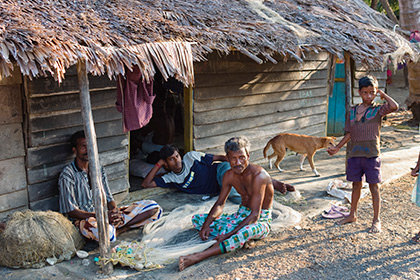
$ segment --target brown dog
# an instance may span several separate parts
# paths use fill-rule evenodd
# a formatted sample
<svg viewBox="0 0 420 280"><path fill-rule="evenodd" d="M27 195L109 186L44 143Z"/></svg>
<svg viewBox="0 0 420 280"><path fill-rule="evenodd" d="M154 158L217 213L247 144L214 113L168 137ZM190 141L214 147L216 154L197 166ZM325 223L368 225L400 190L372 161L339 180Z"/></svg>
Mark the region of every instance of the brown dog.
<svg viewBox="0 0 420 280"><path fill-rule="evenodd" d="M334 140L337 138L333 137L319 137L313 136L301 135L290 133L281 133L269 140L263 151L264 158L267 158L266 153L270 146L272 146L274 153L268 156L268 158L270 161L270 170L272 167L272 163L271 161L273 157L278 156L274 164L280 172L283 172L279 165L283 159L286 154L286 149L289 149L301 155L300 169L303 170L303 163L306 156L315 176L321 176L316 169L313 161L313 157L317 150L323 148L327 148L335 145Z"/></svg>

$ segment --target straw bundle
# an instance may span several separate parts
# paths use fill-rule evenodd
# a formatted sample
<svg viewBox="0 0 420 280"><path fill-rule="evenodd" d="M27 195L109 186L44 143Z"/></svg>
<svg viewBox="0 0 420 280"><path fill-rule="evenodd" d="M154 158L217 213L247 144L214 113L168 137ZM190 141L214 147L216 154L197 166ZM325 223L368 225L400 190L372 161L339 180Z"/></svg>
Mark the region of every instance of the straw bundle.
<svg viewBox="0 0 420 280"><path fill-rule="evenodd" d="M15 212L7 222L5 231L0 234L0 265L10 267L22 267L27 268L31 267L38 268L43 267L46 263L47 258L53 258L57 263L70 258L75 255L76 250L81 248L84 244L84 239L70 221L61 214L53 211L35 211L28 210L21 212Z"/></svg>

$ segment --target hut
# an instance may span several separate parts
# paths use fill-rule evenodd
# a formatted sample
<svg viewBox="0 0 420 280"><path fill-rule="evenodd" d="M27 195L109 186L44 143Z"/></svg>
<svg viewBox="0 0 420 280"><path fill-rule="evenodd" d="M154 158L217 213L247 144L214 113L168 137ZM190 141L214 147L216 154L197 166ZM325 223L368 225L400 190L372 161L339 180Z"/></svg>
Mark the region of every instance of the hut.
<svg viewBox="0 0 420 280"><path fill-rule="evenodd" d="M24 208L39 209L57 209L57 177L61 168L72 159L67 139L74 131L83 128L78 98L79 86L74 65L83 61L89 74L90 95L101 160L109 175L112 192L123 197L128 192L128 134L123 132L120 113L115 110L116 77L138 64L145 80L151 80L158 71L164 81L172 77L184 86L182 97L182 121L184 148L207 152L221 152L224 141L232 135L247 135L252 143L251 159L256 161L262 158L261 150L268 139L279 132L288 131L313 135L324 135L326 131L329 93L332 87L335 58L345 56L368 67L381 67L390 55L397 61L406 56L416 59L416 49L397 32L392 31L393 24L382 15L372 10L360 0L350 1L338 0L333 2L288 0L280 1L241 0L189 1L137 1L116 0L112 1L66 1L9 0L1 2L0 25L0 137L2 144L0 151L0 220L12 211ZM346 98L348 104L351 90L347 90Z"/></svg>

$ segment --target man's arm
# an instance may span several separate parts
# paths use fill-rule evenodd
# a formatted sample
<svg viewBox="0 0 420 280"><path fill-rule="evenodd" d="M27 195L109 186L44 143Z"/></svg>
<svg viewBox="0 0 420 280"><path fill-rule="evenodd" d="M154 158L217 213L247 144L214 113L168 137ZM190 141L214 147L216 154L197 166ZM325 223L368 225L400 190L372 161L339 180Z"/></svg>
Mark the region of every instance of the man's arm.
<svg viewBox="0 0 420 280"><path fill-rule="evenodd" d="M95 213L93 212L89 212L78 209L75 209L67 213L69 217L73 218L74 219L81 220L86 219L91 217L95 217Z"/></svg>
<svg viewBox="0 0 420 280"><path fill-rule="evenodd" d="M213 157L213 161L227 161L227 157L224 155L214 155Z"/></svg>
<svg viewBox="0 0 420 280"><path fill-rule="evenodd" d="M222 187L221 191L217 200L211 209L199 233L200 236L202 240L207 240L210 233L210 224L218 217L223 213L223 208L232 187L232 183L231 185L230 180L231 172L227 171L224 176L222 182Z"/></svg>
<svg viewBox="0 0 420 280"><path fill-rule="evenodd" d="M154 165L150 172L147 174L141 185L144 188L150 188L157 187L157 185L154 181L153 179L154 179L157 173L161 167L166 165L166 162L162 159L160 159L156 165Z"/></svg>
<svg viewBox="0 0 420 280"><path fill-rule="evenodd" d="M224 235L218 236L215 238L220 242L229 238L235 234L241 229L246 226L257 222L259 218L262 206L264 196L266 189L268 183L271 182L271 178L267 175L261 172L254 178L252 185L252 195L250 204L251 212L243 221L236 226L234 230Z"/></svg>

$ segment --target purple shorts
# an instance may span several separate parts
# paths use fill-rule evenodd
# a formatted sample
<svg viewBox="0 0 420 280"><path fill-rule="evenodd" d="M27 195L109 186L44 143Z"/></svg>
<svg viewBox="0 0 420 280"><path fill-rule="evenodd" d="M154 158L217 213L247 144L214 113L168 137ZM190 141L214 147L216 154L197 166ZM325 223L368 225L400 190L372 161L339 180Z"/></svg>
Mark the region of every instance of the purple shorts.
<svg viewBox="0 0 420 280"><path fill-rule="evenodd" d="M362 182L362 176L365 175L367 183L372 184L377 184L382 181L380 168L381 166L381 159L378 157L367 158L363 157L353 157L348 159L347 164L346 174L347 176L347 180L353 182Z"/></svg>

